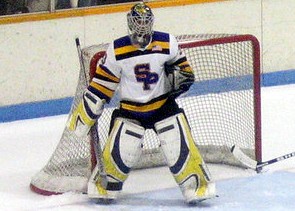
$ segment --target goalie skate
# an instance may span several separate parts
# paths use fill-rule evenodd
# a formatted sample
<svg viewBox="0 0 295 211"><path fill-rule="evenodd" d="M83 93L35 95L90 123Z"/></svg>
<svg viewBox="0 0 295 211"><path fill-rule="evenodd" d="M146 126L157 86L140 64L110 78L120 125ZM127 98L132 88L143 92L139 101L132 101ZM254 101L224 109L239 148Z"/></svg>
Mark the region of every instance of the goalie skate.
<svg viewBox="0 0 295 211"><path fill-rule="evenodd" d="M99 179L96 183L93 181L89 182L88 185L88 196L93 202L101 204L109 204L113 202L117 197L116 198L117 193L111 193L115 191L109 191L105 189L101 183L101 179Z"/></svg>
<svg viewBox="0 0 295 211"><path fill-rule="evenodd" d="M112 202L116 199L117 193L117 191L110 191L106 190L107 183L107 179L106 178L101 176L102 175L96 175L97 169L98 167L96 166L93 172L94 172L89 180L88 185L88 197L93 201L96 203L108 204Z"/></svg>
<svg viewBox="0 0 295 211"><path fill-rule="evenodd" d="M196 192L193 197L188 197L186 200L189 205L196 205L203 201L217 197L216 192L215 183L211 183L213 182L209 183L208 184L206 188L205 193L201 196Z"/></svg>

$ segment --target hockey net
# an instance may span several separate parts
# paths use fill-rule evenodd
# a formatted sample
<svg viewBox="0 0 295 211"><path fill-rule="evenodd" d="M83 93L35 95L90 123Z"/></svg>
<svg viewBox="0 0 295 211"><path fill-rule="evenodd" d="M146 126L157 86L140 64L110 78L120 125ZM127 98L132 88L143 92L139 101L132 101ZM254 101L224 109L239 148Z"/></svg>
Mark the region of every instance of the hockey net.
<svg viewBox="0 0 295 211"><path fill-rule="evenodd" d="M233 156L229 149L237 143L247 155L256 160L261 160L260 81L260 56L259 43L253 35L185 35L177 36L180 45L187 57L195 73L196 81L189 92L177 99L178 103L185 111L192 130L192 135L206 162L233 165L243 167ZM96 162L91 142L92 136L88 136L79 140L69 131L65 128L59 143L47 164L32 178L30 186L33 191L45 195L50 195L72 191L87 192L87 181ZM103 56L108 44L102 44L83 48L82 53L86 74L81 69L77 87L71 110L75 109L87 84L96 68L98 60ZM156 134L151 130L147 130L144 136L143 155L135 168L144 168L165 165L165 161L161 152ZM116 94L111 101L105 108L103 113L98 122L98 128L100 141L102 148L106 142L109 126L111 113L118 105L119 100Z"/></svg>

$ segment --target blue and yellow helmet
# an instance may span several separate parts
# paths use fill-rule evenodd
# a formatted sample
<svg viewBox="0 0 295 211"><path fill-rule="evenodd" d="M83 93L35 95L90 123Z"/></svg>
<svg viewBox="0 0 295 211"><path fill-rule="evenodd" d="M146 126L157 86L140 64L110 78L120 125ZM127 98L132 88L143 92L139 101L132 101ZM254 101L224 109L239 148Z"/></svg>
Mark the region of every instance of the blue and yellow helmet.
<svg viewBox="0 0 295 211"><path fill-rule="evenodd" d="M132 7L130 11L127 15L127 19L129 35L133 44L135 45L139 45L140 48L146 48L151 41L151 40L153 32L154 16L152 12L151 8L142 2L136 4Z"/></svg>

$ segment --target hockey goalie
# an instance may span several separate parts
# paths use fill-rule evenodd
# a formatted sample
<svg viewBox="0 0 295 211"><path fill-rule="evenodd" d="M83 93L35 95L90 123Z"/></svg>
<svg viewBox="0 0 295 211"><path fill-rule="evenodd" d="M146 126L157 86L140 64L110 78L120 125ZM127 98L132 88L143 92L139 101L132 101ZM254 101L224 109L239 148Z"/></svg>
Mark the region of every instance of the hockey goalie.
<svg viewBox="0 0 295 211"><path fill-rule="evenodd" d="M103 172L97 165L93 171L88 183L88 195L91 199L104 200L115 200L122 189L124 183L133 167L141 156L143 137L146 129L153 129L159 137L161 148L170 171L181 190L184 198L187 203L193 204L215 196L215 185L212 181L207 167L192 137L189 124L185 115L185 111L179 107L175 100L180 95L188 91L190 87L194 82L194 74L185 56L180 50L174 36L168 33L153 30L154 16L150 7L142 3L136 3L127 14L128 34L111 42L106 51L104 58L100 60L93 78L85 91L79 104L70 117L67 123L67 128L79 137L86 136L90 129L99 118L104 108L104 104L109 102L117 90L120 97L120 106L112 114L109 135L101 156Z"/></svg>

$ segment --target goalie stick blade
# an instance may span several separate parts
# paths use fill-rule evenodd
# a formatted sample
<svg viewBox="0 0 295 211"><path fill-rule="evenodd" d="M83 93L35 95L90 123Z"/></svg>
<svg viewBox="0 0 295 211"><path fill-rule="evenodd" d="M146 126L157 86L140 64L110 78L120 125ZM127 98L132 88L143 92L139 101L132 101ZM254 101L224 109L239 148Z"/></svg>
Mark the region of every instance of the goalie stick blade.
<svg viewBox="0 0 295 211"><path fill-rule="evenodd" d="M261 173L264 167L277 162L294 157L295 157L295 152L293 152L283 155L279 157L275 158L262 162L258 162L252 159L243 153L241 149L237 145L233 145L231 149L231 151L236 159L237 159L243 164L249 168L256 170L257 173Z"/></svg>
<svg viewBox="0 0 295 211"><path fill-rule="evenodd" d="M249 168L253 169L254 170L258 169L257 168L257 161L254 160L249 157L243 153L239 146L235 145L233 145L231 149L231 151L236 159L240 161L243 164Z"/></svg>

